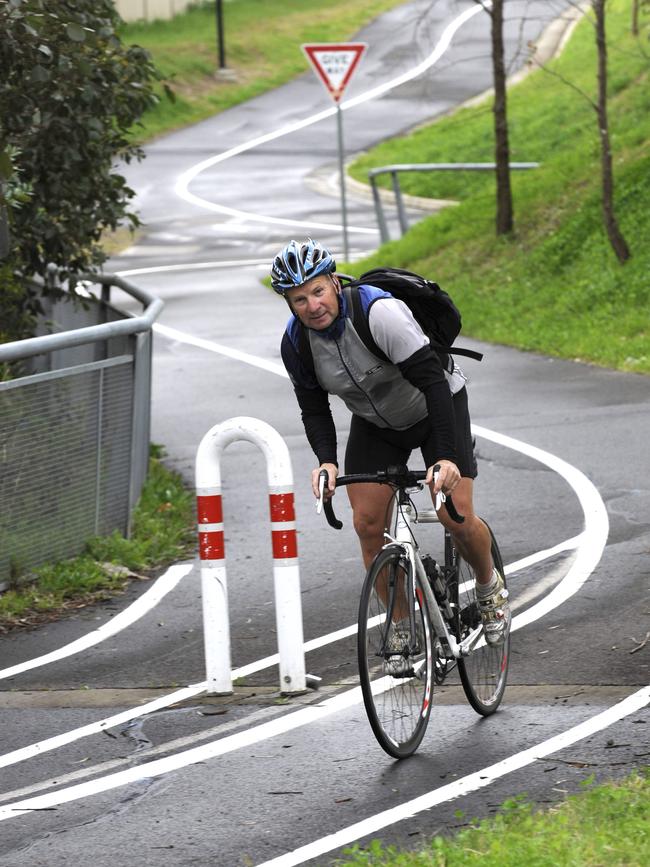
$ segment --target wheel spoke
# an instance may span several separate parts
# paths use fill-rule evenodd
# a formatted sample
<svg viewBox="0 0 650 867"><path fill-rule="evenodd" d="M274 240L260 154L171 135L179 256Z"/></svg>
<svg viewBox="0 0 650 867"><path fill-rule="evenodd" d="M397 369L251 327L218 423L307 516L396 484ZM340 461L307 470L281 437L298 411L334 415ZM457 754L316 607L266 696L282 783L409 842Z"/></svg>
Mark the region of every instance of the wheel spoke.
<svg viewBox="0 0 650 867"><path fill-rule="evenodd" d="M407 609L405 589L408 585L409 566L401 554L401 549L385 549L378 557L369 570L361 600L358 643L360 675L365 704L373 731L382 747L396 758L410 755L417 747L425 731L431 709L432 693L432 646L433 636L427 611L415 600L416 627L418 638L418 652L409 644L408 652L403 657L390 651L387 645L395 628L395 613L392 619L386 616L387 611L404 613Z"/></svg>
<svg viewBox="0 0 650 867"><path fill-rule="evenodd" d="M479 714L488 715L496 711L502 699L506 685L509 656L510 636L499 646L489 646L483 638L479 639L469 656L460 659L458 665L462 684L469 702ZM480 611L476 597L474 572L467 562L458 556L457 565L458 569L457 602L458 606L457 629L457 637L461 641L468 637L480 624ZM492 536L492 554L496 567L503 573L503 566L496 540Z"/></svg>

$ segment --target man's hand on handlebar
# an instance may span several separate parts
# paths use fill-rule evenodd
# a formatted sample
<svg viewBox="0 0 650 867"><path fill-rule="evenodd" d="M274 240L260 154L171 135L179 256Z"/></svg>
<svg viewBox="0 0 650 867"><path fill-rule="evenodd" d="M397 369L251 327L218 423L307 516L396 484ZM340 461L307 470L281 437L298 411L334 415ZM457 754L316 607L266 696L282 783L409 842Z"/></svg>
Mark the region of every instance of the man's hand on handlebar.
<svg viewBox="0 0 650 867"><path fill-rule="evenodd" d="M312 471L312 490L317 500L321 498L319 483L321 471L327 471L328 481L324 488L323 494L325 500L329 500L334 495L336 484L336 479L338 475L338 468L333 463L324 463Z"/></svg>
<svg viewBox="0 0 650 867"><path fill-rule="evenodd" d="M458 468L454 463L448 460L439 460L435 465L428 468L427 475L425 480L427 485L433 485L432 491L435 496L441 493L445 495L452 494L454 490L461 478Z"/></svg>

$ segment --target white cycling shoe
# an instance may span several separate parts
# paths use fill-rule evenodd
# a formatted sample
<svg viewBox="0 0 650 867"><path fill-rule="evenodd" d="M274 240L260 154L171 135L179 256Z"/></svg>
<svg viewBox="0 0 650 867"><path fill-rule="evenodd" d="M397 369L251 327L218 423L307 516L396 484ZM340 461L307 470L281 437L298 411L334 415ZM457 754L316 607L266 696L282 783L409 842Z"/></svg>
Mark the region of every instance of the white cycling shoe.
<svg viewBox="0 0 650 867"><path fill-rule="evenodd" d="M505 642L510 630L511 620L511 612L508 597L508 591L505 585L504 578L495 569L496 585L487 596L483 597L480 592L481 586L477 584L477 599L480 609L485 640L490 647L497 647Z"/></svg>

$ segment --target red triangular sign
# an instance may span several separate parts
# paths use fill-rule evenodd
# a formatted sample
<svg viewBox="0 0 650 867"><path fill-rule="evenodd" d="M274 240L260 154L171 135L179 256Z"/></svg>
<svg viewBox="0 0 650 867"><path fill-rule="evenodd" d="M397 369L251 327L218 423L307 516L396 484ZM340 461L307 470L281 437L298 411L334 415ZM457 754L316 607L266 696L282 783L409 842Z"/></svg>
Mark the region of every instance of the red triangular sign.
<svg viewBox="0 0 650 867"><path fill-rule="evenodd" d="M320 79L336 103L339 101L367 46L366 43L327 43L321 44L309 43L301 46L306 56Z"/></svg>

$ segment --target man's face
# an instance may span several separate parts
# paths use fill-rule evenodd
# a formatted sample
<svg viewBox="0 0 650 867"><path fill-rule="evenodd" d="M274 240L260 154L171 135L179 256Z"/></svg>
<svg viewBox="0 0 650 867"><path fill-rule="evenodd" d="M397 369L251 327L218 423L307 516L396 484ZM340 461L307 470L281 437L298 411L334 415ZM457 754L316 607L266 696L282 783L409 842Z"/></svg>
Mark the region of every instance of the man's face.
<svg viewBox="0 0 650 867"><path fill-rule="evenodd" d="M338 293L339 286L337 278L332 275L318 275L301 286L288 290L286 294L292 309L304 325L315 330L323 330L330 326L339 314Z"/></svg>

